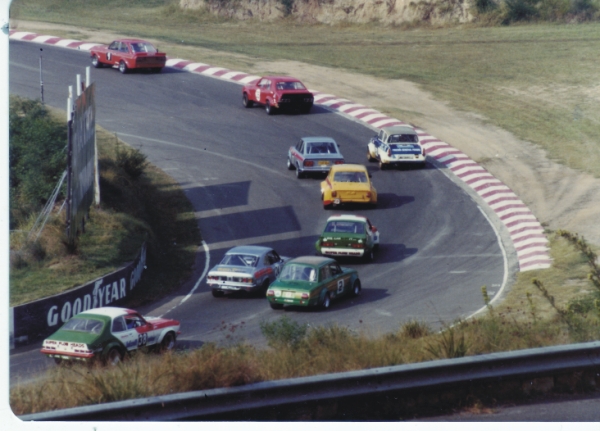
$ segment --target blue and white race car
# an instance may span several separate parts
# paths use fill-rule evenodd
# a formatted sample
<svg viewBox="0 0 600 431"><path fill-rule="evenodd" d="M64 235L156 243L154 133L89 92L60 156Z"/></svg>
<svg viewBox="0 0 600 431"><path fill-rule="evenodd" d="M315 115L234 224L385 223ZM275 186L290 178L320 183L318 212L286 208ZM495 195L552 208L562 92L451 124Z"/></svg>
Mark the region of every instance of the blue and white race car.
<svg viewBox="0 0 600 431"><path fill-rule="evenodd" d="M211 288L213 297L221 297L227 292L234 292L239 291L265 293L268 287L278 276L284 263L288 261L290 257L282 257L272 248L260 246L239 246L228 250L221 262L210 270L207 276L207 284Z"/></svg>
<svg viewBox="0 0 600 431"><path fill-rule="evenodd" d="M390 166L397 166L401 164L416 164L424 168L426 161L426 156L425 151L419 142L418 136L415 130L409 126L393 126L391 127L385 127L380 130L378 135L374 136L368 143L367 157L369 161L378 161L381 170L385 169Z"/></svg>

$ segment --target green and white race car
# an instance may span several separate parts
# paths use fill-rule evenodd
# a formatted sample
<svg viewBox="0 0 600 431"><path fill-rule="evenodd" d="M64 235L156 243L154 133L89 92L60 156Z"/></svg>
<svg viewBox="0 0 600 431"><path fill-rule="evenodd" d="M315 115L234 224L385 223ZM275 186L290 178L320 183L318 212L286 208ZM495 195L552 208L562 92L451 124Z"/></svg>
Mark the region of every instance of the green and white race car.
<svg viewBox="0 0 600 431"><path fill-rule="evenodd" d="M127 353L138 349L155 348L162 350L172 350L175 346L177 336L180 332L180 323L176 320L154 317L145 317L131 309L115 307L101 307L82 312L76 315L69 320L59 329L44 341L41 352L59 363L63 361L82 361L86 362L98 360L114 365L121 361Z"/></svg>
<svg viewBox="0 0 600 431"><path fill-rule="evenodd" d="M369 261L374 260L374 252L379 246L380 237L379 232L376 227L372 225L368 218L363 216L343 214L341 215L334 215L328 218L327 223L315 246L318 253L325 256L338 257L343 256L362 257Z"/></svg>
<svg viewBox="0 0 600 431"><path fill-rule="evenodd" d="M305 256L290 260L284 266L278 278L267 290L267 298L272 309L281 309L285 306L319 307L323 309L328 309L334 299L344 296L358 296L361 291L361 283L356 270L349 268L342 267L333 259L325 257L311 256Z"/></svg>

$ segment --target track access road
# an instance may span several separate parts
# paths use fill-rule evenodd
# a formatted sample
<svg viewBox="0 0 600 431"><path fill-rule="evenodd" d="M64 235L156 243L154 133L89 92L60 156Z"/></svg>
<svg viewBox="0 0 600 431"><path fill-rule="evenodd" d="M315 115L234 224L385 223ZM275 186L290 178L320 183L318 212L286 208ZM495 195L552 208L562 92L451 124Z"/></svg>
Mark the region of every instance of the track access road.
<svg viewBox="0 0 600 431"><path fill-rule="evenodd" d="M366 143L376 131L315 105L309 115L268 115L259 107L245 109L241 102L241 85L167 68L161 74L141 73L121 74L115 69L92 69L92 81L96 83L97 123L145 153L149 160L180 182L195 209L206 247L199 246L194 276L169 297L140 311L150 315L166 314L183 322L179 344L195 348L205 342L224 340L232 325L238 325L234 338L264 344L258 323L286 316L303 324L322 325L334 323L373 333L392 331L411 318L436 326L473 313L484 305L480 288L485 285L492 295L506 282L505 256L496 231L471 196L431 164L425 169L381 170L366 161ZM226 249L241 244L271 245L283 256L315 254L314 244L329 214L347 211L366 215L381 232L381 247L372 264L345 260L340 263L357 268L364 288L359 299L335 301L329 311L303 310L271 311L265 299L236 296L214 299L202 278L206 268L219 262ZM286 151L302 136L331 136L339 143L346 162L367 164L380 199L377 209L347 208L325 211L320 202L320 178L296 179L294 172L286 169ZM85 75L85 67L90 65L88 52L43 46L44 92L45 103L65 110L68 85L75 85L75 74ZM40 98L39 56L40 44L10 41L10 93L30 98ZM11 378L21 361L33 369L38 345L11 357Z"/></svg>

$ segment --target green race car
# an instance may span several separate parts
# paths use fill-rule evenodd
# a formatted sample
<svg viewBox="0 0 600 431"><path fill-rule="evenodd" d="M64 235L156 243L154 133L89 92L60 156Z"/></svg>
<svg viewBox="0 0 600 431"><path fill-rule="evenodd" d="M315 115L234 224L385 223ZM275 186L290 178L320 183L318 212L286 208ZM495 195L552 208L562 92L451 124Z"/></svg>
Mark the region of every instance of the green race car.
<svg viewBox="0 0 600 431"><path fill-rule="evenodd" d="M341 215L334 215L328 218L327 223L320 237L315 244L316 249L318 253L325 256L338 257L342 256L361 257L368 261L374 260L374 252L379 246L379 232L365 216L343 214Z"/></svg>
<svg viewBox="0 0 600 431"><path fill-rule="evenodd" d="M309 256L294 258L286 263L276 281L272 283L267 292L267 298L272 309L282 309L285 305L298 306L329 308L332 300L345 295L358 296L361 291L361 284L356 270L342 267L333 259L325 257Z"/></svg>

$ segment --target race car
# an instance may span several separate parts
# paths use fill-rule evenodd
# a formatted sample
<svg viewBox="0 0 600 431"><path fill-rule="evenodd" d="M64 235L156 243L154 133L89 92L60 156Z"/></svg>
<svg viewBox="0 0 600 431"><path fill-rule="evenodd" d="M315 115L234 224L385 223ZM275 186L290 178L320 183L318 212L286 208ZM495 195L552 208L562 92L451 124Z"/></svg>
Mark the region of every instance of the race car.
<svg viewBox="0 0 600 431"><path fill-rule="evenodd" d="M424 168L426 161L426 154L424 148L420 145L418 136L416 132L412 127L406 126L383 127L377 135L372 138L367 145L367 159L370 161L378 161L380 169L385 169L391 166L397 166L401 164L407 164L418 165Z"/></svg>
<svg viewBox="0 0 600 431"><path fill-rule="evenodd" d="M329 209L335 206L347 203L352 203L367 204L374 208L377 204L377 192L371 182L371 176L365 166L356 164L340 164L332 167L325 180L321 184L321 197L324 209Z"/></svg>
<svg viewBox="0 0 600 431"><path fill-rule="evenodd" d="M140 39L120 39L113 41L109 46L96 46L91 49L90 53L92 64L95 68L100 68L104 66L117 67L121 73L125 74L134 69L148 69L158 74L166 64L166 53L160 52L150 43Z"/></svg>
<svg viewBox="0 0 600 431"><path fill-rule="evenodd" d="M281 256L272 248L260 246L239 246L228 250L221 262L210 270L207 276L207 284L211 288L213 297L222 297L227 292L245 291L251 293L264 293L280 272L282 266L290 258Z"/></svg>
<svg viewBox="0 0 600 431"><path fill-rule="evenodd" d="M327 223L315 246L318 253L325 256L336 257L340 256L361 257L370 262L374 260L374 251L379 247L380 235L376 227L372 225L368 218L358 215L343 214L341 215L334 215L328 218Z"/></svg>
<svg viewBox="0 0 600 431"><path fill-rule="evenodd" d="M310 111L314 101L313 95L298 79L286 76L265 76L259 80L243 86L242 91L242 97L243 105L247 108L253 107L255 103L264 106L267 114L272 115L278 110L294 110L306 113Z"/></svg>
<svg viewBox="0 0 600 431"><path fill-rule="evenodd" d="M297 178L301 178L310 173L326 173L330 170L331 166L344 163L344 158L340 152L337 144L333 138L325 137L303 137L295 146L291 146L288 151L287 166L288 170L295 170Z"/></svg>
<svg viewBox="0 0 600 431"><path fill-rule="evenodd" d="M53 359L58 363L65 361L81 361L88 362L98 360L111 365L116 365L129 353L139 349L147 350L151 348L166 351L174 349L176 342L176 338L180 333L180 322L176 320L154 317L145 317L132 309L116 307L100 307L79 313L66 322L60 329L44 340L40 352Z"/></svg>
<svg viewBox="0 0 600 431"><path fill-rule="evenodd" d="M334 259L317 256L305 256L292 259L285 264L278 279L270 286L267 292L267 299L272 309L281 309L285 306L318 307L329 310L332 300L344 296L358 296L361 291L361 283L356 270L340 266Z"/></svg>

